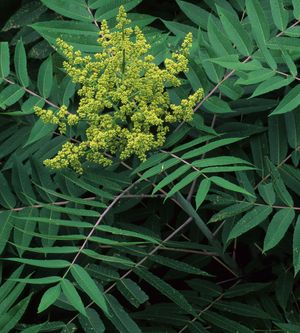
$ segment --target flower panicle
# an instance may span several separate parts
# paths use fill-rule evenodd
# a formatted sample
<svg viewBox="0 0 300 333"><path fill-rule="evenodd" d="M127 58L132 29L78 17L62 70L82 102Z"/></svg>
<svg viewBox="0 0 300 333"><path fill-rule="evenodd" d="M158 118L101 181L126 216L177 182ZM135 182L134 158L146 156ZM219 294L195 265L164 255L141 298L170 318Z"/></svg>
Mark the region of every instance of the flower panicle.
<svg viewBox="0 0 300 333"><path fill-rule="evenodd" d="M112 163L112 159L108 156L116 156L123 160L135 155L141 160L145 160L148 152L161 147L164 143L171 124L192 119L194 106L204 96L201 88L177 105L172 104L166 87L177 87L181 85L179 74L188 70L188 57L192 42L192 33L187 34L178 52L173 53L171 59L166 59L162 68L155 63L155 57L148 53L151 47L142 31L139 27L132 28L124 7L120 6L115 29L111 32L106 21L102 21L98 41L102 50L92 56L83 54L79 51L74 51L73 47L61 39L57 39L57 47L66 59L63 64L65 70L74 83L81 84L78 93L80 99L76 114L70 113L64 105L57 111L44 109L36 107L35 112L44 122L58 125L61 133L66 133L67 127L77 125L81 120L87 123L84 141L78 143L66 142L56 156L45 161L46 166L56 169L70 167L79 173L83 172L82 162L86 160L106 166Z"/></svg>

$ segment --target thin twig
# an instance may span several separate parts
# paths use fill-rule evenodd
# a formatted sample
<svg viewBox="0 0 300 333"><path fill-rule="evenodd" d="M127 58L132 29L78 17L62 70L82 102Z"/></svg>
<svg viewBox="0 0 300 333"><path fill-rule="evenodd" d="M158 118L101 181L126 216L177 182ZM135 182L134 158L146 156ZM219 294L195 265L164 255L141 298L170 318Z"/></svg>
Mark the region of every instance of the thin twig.
<svg viewBox="0 0 300 333"><path fill-rule="evenodd" d="M37 97L44 101L46 103L54 108L59 109L59 106L44 98L33 91L23 86L20 86L20 88L24 90L26 92L33 96ZM7 78L3 78L4 81L12 85L16 85L16 83Z"/></svg>
<svg viewBox="0 0 300 333"><path fill-rule="evenodd" d="M86 7L89 13L93 19L93 22L98 29L100 28L98 23L95 18L90 8L86 2Z"/></svg>
<svg viewBox="0 0 300 333"><path fill-rule="evenodd" d="M192 184L189 191L187 198L187 201L191 202L192 197L194 192L195 186L196 188L197 179L195 179L192 183ZM214 128L216 120L216 115L214 115L212 120L211 125L211 126L209 127ZM206 154L205 152L203 155L202 153L201 160L203 160L205 158ZM208 144L209 140L207 140L205 144L205 145Z"/></svg>
<svg viewBox="0 0 300 333"><path fill-rule="evenodd" d="M129 270L121 276L118 280L119 281L123 280L125 278L132 273L134 269L140 266L152 255L162 248L164 244L170 240L189 224L190 224L193 219L190 216L184 223L173 232L158 245L144 257L139 261ZM109 292L116 286L117 282L114 282L112 285L107 288L104 292L105 294ZM75 320L78 316L79 315L75 315L68 323L69 324ZM85 307L88 308L94 304L93 300Z"/></svg>
<svg viewBox="0 0 300 333"><path fill-rule="evenodd" d="M198 313L198 315L196 316L185 325L178 333L182 333L183 332L188 328L189 324L194 322L205 312L210 309L213 305L219 301L224 297L225 293L223 293L214 300L211 303ZM237 285L240 281L237 281L230 289Z"/></svg>
<svg viewBox="0 0 300 333"><path fill-rule="evenodd" d="M138 180L134 182L119 194L114 199L107 207L104 211L100 216L85 239L83 243L71 262L63 276L64 279L68 273L73 265L74 265L87 244L89 240L95 231L97 227L102 221L104 218L110 211L121 198L132 188L138 184L141 180L142 179L138 179Z"/></svg>

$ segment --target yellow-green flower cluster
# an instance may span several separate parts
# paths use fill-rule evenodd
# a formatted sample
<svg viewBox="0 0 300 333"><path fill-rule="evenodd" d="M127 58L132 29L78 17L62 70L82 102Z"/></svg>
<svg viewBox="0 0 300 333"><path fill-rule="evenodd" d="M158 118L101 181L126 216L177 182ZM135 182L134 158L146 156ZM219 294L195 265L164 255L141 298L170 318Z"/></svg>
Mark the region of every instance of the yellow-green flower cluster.
<svg viewBox="0 0 300 333"><path fill-rule="evenodd" d="M100 36L98 40L102 51L92 56L84 55L79 51L74 51L72 46L58 38L57 45L66 58L64 65L65 70L75 83L79 83L81 87L78 92L80 100L76 114L69 113L64 105L58 112L36 108L36 112L45 122L58 124L61 134L65 132L67 125L72 126L81 121L87 122L86 139L78 144L69 142L64 144L60 152L52 159L46 160L45 164L53 168L71 167L78 172L82 172L81 162L86 159L104 165L108 165L112 162L108 156L119 156L122 160L135 155L141 160L145 160L148 152L163 145L171 123L191 120L194 106L203 96L203 90L199 89L196 93L181 101L180 105L171 104L166 87L177 87L181 85L178 73L188 71L188 56L192 41L192 34L187 35L179 51L172 54L171 59L166 59L162 69L154 63L154 57L148 53L150 46L139 27L131 28L124 7L120 7L115 31L111 32L105 20L101 24Z"/></svg>

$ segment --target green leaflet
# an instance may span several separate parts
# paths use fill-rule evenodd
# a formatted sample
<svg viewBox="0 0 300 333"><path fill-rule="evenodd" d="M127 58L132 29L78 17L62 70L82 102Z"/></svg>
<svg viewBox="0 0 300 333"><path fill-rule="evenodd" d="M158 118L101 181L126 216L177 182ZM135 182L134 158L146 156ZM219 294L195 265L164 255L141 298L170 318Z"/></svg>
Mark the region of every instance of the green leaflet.
<svg viewBox="0 0 300 333"><path fill-rule="evenodd" d="M83 303L77 291L74 286L70 281L65 278L61 281L60 286L63 292L67 299L74 308L79 311L82 315L87 316L85 308Z"/></svg>
<svg viewBox="0 0 300 333"><path fill-rule="evenodd" d="M204 102L203 106L208 110L213 113L220 114L226 113L230 113L234 112L230 107L228 103L222 100L215 96L213 96Z"/></svg>
<svg viewBox="0 0 300 333"><path fill-rule="evenodd" d="M236 172L249 170L253 170L257 169L250 166L217 166L215 167L210 167L202 169L203 174L214 173L231 172Z"/></svg>
<svg viewBox="0 0 300 333"><path fill-rule="evenodd" d="M281 323L275 322L275 325L281 329L287 332L292 333L298 333L300 328L300 325L298 324L291 324Z"/></svg>
<svg viewBox="0 0 300 333"><path fill-rule="evenodd" d="M191 21L202 28L206 29L209 15L209 13L205 10L200 7L188 2L179 0L176 0L176 1L180 8L186 15Z"/></svg>
<svg viewBox="0 0 300 333"><path fill-rule="evenodd" d="M166 149L172 147L176 144L178 144L181 139L189 132L189 127L187 126L181 126L181 128L177 131L170 134L166 139L166 141L163 147L164 148ZM151 156L146 160L146 161L142 162L138 168L143 166L144 167L151 158L166 158L166 155L164 154L155 154Z"/></svg>
<svg viewBox="0 0 300 333"><path fill-rule="evenodd" d="M19 101L23 96L25 93L24 89L18 85L16 84L11 84L13 85L9 85L0 92L0 106L2 109L6 109L7 107L12 105Z"/></svg>
<svg viewBox="0 0 300 333"><path fill-rule="evenodd" d="M37 216L38 212L38 210L31 208L26 208L18 212L18 218L14 220L14 225L20 227L14 229L13 239L15 243L19 245L17 249L18 252L21 258L24 252L25 251L21 248L23 247L28 247L30 244L33 237L32 238L31 232L33 232L36 226L36 223L26 219L28 218L26 217ZM22 232L20 229L18 228L22 228Z"/></svg>
<svg viewBox="0 0 300 333"><path fill-rule="evenodd" d="M217 56L222 56L227 54L231 54L236 52L231 43L223 33L220 29L220 25L217 24L218 21L215 18L211 13L208 17L207 28L208 37L212 48L213 48Z"/></svg>
<svg viewBox="0 0 300 333"><path fill-rule="evenodd" d="M273 185L271 182L267 184L261 184L258 186L258 190L261 197L262 197L266 204L271 205L273 205L275 202L276 196L274 190Z"/></svg>
<svg viewBox="0 0 300 333"><path fill-rule="evenodd" d="M224 70L221 66L217 66L213 63L210 62L211 57L209 53L203 48L198 49L199 57L199 61L201 61L204 71L206 75L209 80L216 84L217 83L221 81L223 76L224 76ZM202 76L206 77L203 75L202 75ZM198 33L199 35L199 30Z"/></svg>
<svg viewBox="0 0 300 333"><path fill-rule="evenodd" d="M8 319L3 325L3 318L6 314L2 314L2 316L0 316L0 324L1 322L0 328L1 332L5 333L9 333L19 322L26 310L28 306L32 296L32 294L30 294L30 295L23 299L17 304L8 311L6 319Z"/></svg>
<svg viewBox="0 0 300 333"><path fill-rule="evenodd" d="M225 68L234 70L249 71L260 70L262 67L261 63L257 60L255 59L250 61L244 62L240 62L239 60L239 56L237 55L227 55L229 56L224 56L220 57L207 59L207 61L215 63Z"/></svg>
<svg viewBox="0 0 300 333"><path fill-rule="evenodd" d="M94 210L83 209L66 207L59 206L55 205L45 204L41 206L44 208L55 212L59 212L77 216L95 217L99 217L99 215L101 214Z"/></svg>
<svg viewBox="0 0 300 333"><path fill-rule="evenodd" d="M166 282L145 269L139 268L134 268L134 272L141 278L145 280L146 282L150 284L155 288L161 293L170 299L186 312L191 314L196 315L195 311L182 294Z"/></svg>
<svg viewBox="0 0 300 333"><path fill-rule="evenodd" d="M262 291L265 288L270 284L266 283L242 283L244 284L233 286L235 287L231 288L224 293L224 298L232 298L241 296L244 297L244 296L249 294L250 293L254 293Z"/></svg>
<svg viewBox="0 0 300 333"><path fill-rule="evenodd" d="M113 227L106 225L99 225L98 227L97 225L97 230L106 232L111 233L115 235L127 236L137 238L139 238L151 242L149 243L159 244L159 240L156 239L147 235L143 234L128 230L121 229L119 228Z"/></svg>
<svg viewBox="0 0 300 333"><path fill-rule="evenodd" d="M290 297L292 296L291 294L293 290L294 284L293 274L289 271L287 272L282 272L279 276L276 282L276 297L281 308L285 311L289 302Z"/></svg>
<svg viewBox="0 0 300 333"><path fill-rule="evenodd" d="M21 333L37 333L41 332L42 328L43 330L44 324L39 324L37 325L30 326L20 332Z"/></svg>
<svg viewBox="0 0 300 333"><path fill-rule="evenodd" d="M117 300L116 298L115 298L111 295L107 295L106 298L108 305L109 305L110 315L109 319L113 324L120 332L129 333L142 333L142 331L141 330L128 314Z"/></svg>
<svg viewBox="0 0 300 333"><path fill-rule="evenodd" d="M64 177L69 180L76 185L77 185L82 188L89 192L90 192L100 197L100 198L102 197L108 199L112 199L113 197L113 195L94 186L86 182L82 179L77 178L73 175L65 175Z"/></svg>
<svg viewBox="0 0 300 333"><path fill-rule="evenodd" d="M255 318L268 319L272 319L272 318L269 314L264 311L259 307L238 302L223 300L222 300L216 304L214 308L225 311L230 313L234 313L242 316Z"/></svg>
<svg viewBox="0 0 300 333"><path fill-rule="evenodd" d="M288 85L294 81L294 78L290 77L286 78L281 76L275 76L259 84L258 86L250 97L251 98L262 95L275 90L279 89Z"/></svg>
<svg viewBox="0 0 300 333"><path fill-rule="evenodd" d="M39 284L43 285L46 284L50 284L54 283L59 282L61 281L61 277L57 276L48 276L50 277L36 278L31 278L33 279L27 278L11 279L12 281L25 283L28 284Z"/></svg>
<svg viewBox="0 0 300 333"><path fill-rule="evenodd" d="M181 166L174 171L169 174L158 183L154 188L152 193L154 194L164 187L168 185L177 179L188 171L191 167L192 166L188 165L185 164Z"/></svg>
<svg viewBox="0 0 300 333"><path fill-rule="evenodd" d="M78 284L91 299L106 313L108 314L108 309L104 296L102 292L88 273L84 268L79 265L75 264L73 264L70 269L71 273L75 280Z"/></svg>
<svg viewBox="0 0 300 333"><path fill-rule="evenodd" d="M276 74L274 70L263 68L260 70L256 71L252 71L247 74L245 78L241 77L236 81L236 84L244 85L248 85L264 82L268 79L273 77Z"/></svg>
<svg viewBox="0 0 300 333"><path fill-rule="evenodd" d="M149 25L158 18L156 17L151 15L136 13L128 13L128 18L132 21L129 25L134 27L137 26L141 27L145 27ZM151 30L149 28L149 34L151 34ZM111 19L114 20L114 18Z"/></svg>
<svg viewBox="0 0 300 333"><path fill-rule="evenodd" d="M183 144L174 148L171 152L173 153L177 153L187 149L190 148L191 148L197 145L206 142L204 141L209 141L209 140L214 138L214 136L210 135L205 135L207 136L202 136L191 141Z"/></svg>
<svg viewBox="0 0 300 333"><path fill-rule="evenodd" d="M168 154L164 154L160 153L162 154L155 154L151 156L145 161L140 164L136 169L134 169L132 173L133 175L145 170L154 166L166 159L168 158Z"/></svg>
<svg viewBox="0 0 300 333"><path fill-rule="evenodd" d="M1 42L0 45L0 82L6 77L9 75L10 71L10 64L9 49L8 42Z"/></svg>
<svg viewBox="0 0 300 333"><path fill-rule="evenodd" d="M13 220L12 212L10 211L5 211L0 213L0 254L3 252L9 239L11 231L13 227Z"/></svg>
<svg viewBox="0 0 300 333"><path fill-rule="evenodd" d="M295 77L297 76L298 71L297 67L292 58L289 54L289 53L283 50L282 53L282 57L287 65L288 68L292 76Z"/></svg>
<svg viewBox="0 0 300 333"><path fill-rule="evenodd" d="M57 285L46 290L41 299L38 308L38 313L42 312L49 308L58 298L61 293L61 289L59 284L57 284Z"/></svg>
<svg viewBox="0 0 300 333"><path fill-rule="evenodd" d="M156 165L147 170L142 176L141 179L146 179L154 176L161 173L170 168L181 162L179 159L172 158L162 163Z"/></svg>
<svg viewBox="0 0 300 333"><path fill-rule="evenodd" d="M65 325L61 331L61 333L73 333L77 328L77 327L74 323L70 323L70 324Z"/></svg>
<svg viewBox="0 0 300 333"><path fill-rule="evenodd" d="M38 141L42 138L46 136L51 133L53 133L57 125L51 124L47 124L42 121L42 119L38 119L35 123L31 130L30 134L24 146L24 147Z"/></svg>
<svg viewBox="0 0 300 333"><path fill-rule="evenodd" d="M234 143L242 140L244 138L227 138L225 139L217 140L213 142L211 142L202 147L191 150L181 156L182 159L187 159L196 157L200 157L203 154L213 150L220 147Z"/></svg>
<svg viewBox="0 0 300 333"><path fill-rule="evenodd" d="M267 47L272 50L278 50L282 51L285 50L291 52L300 50L300 47L298 43L297 44L298 39L297 38L289 37L272 37L267 44Z"/></svg>
<svg viewBox="0 0 300 333"><path fill-rule="evenodd" d="M238 21L237 17L232 15L229 11L217 5L217 10L221 21L225 31L228 37L237 48L242 55L247 56L252 53L253 47L251 40L248 34L244 29L240 22Z"/></svg>
<svg viewBox="0 0 300 333"><path fill-rule="evenodd" d="M253 206L253 204L248 202L241 202L227 207L223 209L214 215L212 217L209 221L211 224L211 222L215 222L227 219L227 218L235 216L240 214L252 208Z"/></svg>
<svg viewBox="0 0 300 333"><path fill-rule="evenodd" d="M287 36L294 37L299 37L300 33L300 31L299 26L291 26L291 27L287 29L285 33Z"/></svg>
<svg viewBox="0 0 300 333"><path fill-rule="evenodd" d="M25 284L21 283L17 283L19 284L16 284L6 297L0 302L0 311L1 315L6 313L16 301L20 295L21 295L24 290L25 286Z"/></svg>
<svg viewBox="0 0 300 333"><path fill-rule="evenodd" d="M13 280L14 279L18 278L22 272L24 268L24 266L20 266L11 274L9 279L3 283L2 284L0 288L0 298L1 300L5 300L8 294L10 294L13 289L14 289L16 284Z"/></svg>
<svg viewBox="0 0 300 333"><path fill-rule="evenodd" d="M56 254L65 254L74 253L78 252L79 248L74 246L61 246L41 247L24 247L17 244L11 243L14 245L18 248L24 249L24 250L36 253L40 253L45 254L49 253Z"/></svg>
<svg viewBox="0 0 300 333"><path fill-rule="evenodd" d="M194 171L189 174L182 179L175 185L172 188L168 193L165 199L165 200L173 195L189 184L193 181L197 179L201 174L202 173L198 171Z"/></svg>
<svg viewBox="0 0 300 333"><path fill-rule="evenodd" d="M288 23L289 17L288 11L284 8L283 2L279 0L270 0L271 11L273 19L274 22L276 26L280 31L284 31L286 28Z"/></svg>
<svg viewBox="0 0 300 333"><path fill-rule="evenodd" d="M86 5L86 1L84 0L74 0L70 1L58 0L41 0L44 5L56 12L64 16L77 20L85 22L90 22L94 21L92 16L89 12Z"/></svg>
<svg viewBox="0 0 300 333"><path fill-rule="evenodd" d="M209 178L209 180L220 187L221 187L228 190L240 193L254 197L254 196L247 191L241 187L225 179L218 176L213 176Z"/></svg>
<svg viewBox="0 0 300 333"><path fill-rule="evenodd" d="M213 276L208 273L194 266L175 260L171 258L159 255L153 255L148 259L150 260L163 265L164 266L171 268L175 270L191 274L206 276Z"/></svg>
<svg viewBox="0 0 300 333"><path fill-rule="evenodd" d="M282 160L284 160L287 155L288 149L288 147L286 135L286 130L285 125L283 121L282 116L277 116L279 117L269 117L268 122L268 131L270 151L270 159L274 165L278 165L280 164Z"/></svg>
<svg viewBox="0 0 300 333"><path fill-rule="evenodd" d="M102 281L108 282L118 280L120 277L119 273L114 269L104 265L98 265L92 264L87 267L86 268L86 269L90 275L92 277Z"/></svg>
<svg viewBox="0 0 300 333"><path fill-rule="evenodd" d="M298 195L299 195L300 191L299 192L300 186L300 178L299 169L297 169L289 165L285 165L280 168L280 174L283 180L287 187L293 191Z"/></svg>
<svg viewBox="0 0 300 333"><path fill-rule="evenodd" d="M206 198L207 195L209 191L211 184L211 183L210 179L204 178L201 182L198 188L196 195L196 209L198 209Z"/></svg>
<svg viewBox="0 0 300 333"><path fill-rule="evenodd" d="M295 18L299 20L300 18L300 5L298 1L296 0L292 0L293 8L293 13Z"/></svg>
<svg viewBox="0 0 300 333"><path fill-rule="evenodd" d="M27 70L27 59L25 49L22 41L20 39L17 43L15 51L14 59L14 63L16 71L17 76L19 81L23 87L27 87L29 84L29 78Z"/></svg>
<svg viewBox="0 0 300 333"><path fill-rule="evenodd" d="M267 219L267 218L272 212L272 208L268 206L257 206L243 216L234 226L230 232L228 237L227 239L227 243L231 240L238 237L243 234L255 227Z"/></svg>
<svg viewBox="0 0 300 333"><path fill-rule="evenodd" d="M271 249L277 245L284 236L292 222L295 216L295 211L291 208L285 208L287 209L282 209L277 212L273 217L268 227L264 241L264 245L263 250L265 252Z"/></svg>
<svg viewBox="0 0 300 333"><path fill-rule="evenodd" d="M188 34L186 33L192 32L193 36L197 36L197 29L189 25L172 21L162 20L162 21L164 24L172 33L181 38L183 38Z"/></svg>
<svg viewBox="0 0 300 333"><path fill-rule="evenodd" d="M85 222L78 220L66 220L54 218L55 217L51 216L51 210L49 216L47 217L42 216L38 217L27 217L28 222L29 221L38 222L41 224L50 224L60 226L64 226L78 228L92 228L93 225L90 223ZM14 218L19 218L18 216L14 215Z"/></svg>
<svg viewBox="0 0 300 333"><path fill-rule="evenodd" d="M10 188L10 187L6 179L2 173L0 171L0 204L4 207L10 209L10 208L14 208L16 204L16 199Z"/></svg>
<svg viewBox="0 0 300 333"><path fill-rule="evenodd" d="M233 332L245 333L249 333L253 332L253 330L248 328L245 326L233 320L229 319L214 312L210 311L207 311L202 315L204 319L208 321L213 325L223 330L224 331L232 333Z"/></svg>
<svg viewBox="0 0 300 333"><path fill-rule="evenodd" d="M96 9L95 18L99 21L106 19L106 20L115 17L118 12L118 10L121 5L124 6L124 7L127 12L137 6L142 0L116 0L112 1L108 0L97 0L95 1L90 1L90 8L95 9Z"/></svg>
<svg viewBox="0 0 300 333"><path fill-rule="evenodd" d="M75 48L85 52L99 52L99 44L97 43L98 33L98 28L94 25L90 23L85 22L71 21L66 21L59 20L53 21L40 22L32 24L31 27L35 30L44 38L53 45L55 45L57 37L62 39L69 44L73 45Z"/></svg>
<svg viewBox="0 0 300 333"><path fill-rule="evenodd" d="M226 96L235 101L236 100L237 100L243 95L244 91L244 90L241 86L237 85L235 85L235 79L233 78L229 78L219 87L220 91Z"/></svg>
<svg viewBox="0 0 300 333"><path fill-rule="evenodd" d="M68 107L70 103L70 99L72 99L75 93L75 89L76 87L75 83L73 83L70 77L66 76L65 77L62 81L60 86L59 95L60 99L59 103L67 106Z"/></svg>
<svg viewBox="0 0 300 333"><path fill-rule="evenodd" d="M288 94L284 97L276 108L276 109L270 114L274 116L275 115L281 114L289 112L293 110L300 105L300 86L298 85L295 86L295 87L290 90Z"/></svg>
<svg viewBox="0 0 300 333"><path fill-rule="evenodd" d="M293 199L292 197L286 188L285 183L284 183L278 170L269 160L267 160L271 175L275 192L282 202L291 207L293 206Z"/></svg>
<svg viewBox="0 0 300 333"><path fill-rule="evenodd" d="M259 43L265 43L270 37L270 29L261 5L259 0L246 0L246 7L252 30L254 36Z"/></svg>
<svg viewBox="0 0 300 333"><path fill-rule="evenodd" d="M40 67L38 74L37 86L40 93L44 98L48 98L50 95L52 89L53 81L53 67L52 60L51 56L44 61Z"/></svg>
<svg viewBox="0 0 300 333"><path fill-rule="evenodd" d="M192 162L192 165L198 168L202 168L219 166L223 166L233 164L249 164L249 162L240 158L232 156L226 156L222 155L224 156L219 156L210 158L206 158L202 159Z"/></svg>
<svg viewBox="0 0 300 333"><path fill-rule="evenodd" d="M49 268L64 268L69 266L70 264L69 262L65 260L53 259L43 260L35 259L15 258L3 258L0 260L6 260L13 261L29 265L38 267Z"/></svg>
<svg viewBox="0 0 300 333"><path fill-rule="evenodd" d="M294 231L293 238L293 257L294 275L296 276L300 269L300 217L298 216Z"/></svg>
<svg viewBox="0 0 300 333"><path fill-rule="evenodd" d="M25 26L37 20L40 16L42 14L48 9L39 2L30 2L28 3L24 3L24 5L20 6L14 13L7 21L2 29L4 30L2 31L8 31L12 29L17 29Z"/></svg>
<svg viewBox="0 0 300 333"><path fill-rule="evenodd" d="M124 259L117 256L105 256L88 249L84 249L86 250L83 250L83 253L95 258L95 259L99 259L105 261L119 263L123 265L131 267L135 265L134 264L131 260L127 259ZM146 243L144 242L126 242L112 241L107 238L103 238L95 236L91 236L90 240L99 244L104 244L109 245L115 247L124 247L138 245L143 245Z"/></svg>
<svg viewBox="0 0 300 333"><path fill-rule="evenodd" d="M52 179L51 178L51 173L49 169L42 167L37 158L33 157L30 161L31 166L32 170L32 182L38 187L35 187L36 191L41 195L41 198L47 202L51 202L55 200L56 197L43 192L40 188L47 188L54 189L55 185ZM55 216L55 214L51 214L50 217ZM41 211L45 211L43 208Z"/></svg>
<svg viewBox="0 0 300 333"><path fill-rule="evenodd" d="M92 308L87 308L86 310L87 316L79 315L79 321L85 333L94 333L96 332L101 333L105 332L105 327L97 312Z"/></svg>
<svg viewBox="0 0 300 333"><path fill-rule="evenodd" d="M50 189L45 188L41 186L37 185L40 188L44 191L56 197L58 197L71 202L80 204L93 207L100 208L104 208L108 207L103 203L98 201L95 200L97 199L92 197L92 199L88 198L87 199L79 198L75 198L72 196L59 193Z"/></svg>
<svg viewBox="0 0 300 333"><path fill-rule="evenodd" d="M139 285L132 280L130 279L120 279L117 283L117 288L130 303L137 308L142 304L146 302L149 298L147 294L141 289Z"/></svg>
<svg viewBox="0 0 300 333"><path fill-rule="evenodd" d="M38 106L42 108L45 104L44 100L40 97L35 96L31 96L25 101L24 101L21 107L22 113L23 115L27 114L31 114L34 113L34 106Z"/></svg>

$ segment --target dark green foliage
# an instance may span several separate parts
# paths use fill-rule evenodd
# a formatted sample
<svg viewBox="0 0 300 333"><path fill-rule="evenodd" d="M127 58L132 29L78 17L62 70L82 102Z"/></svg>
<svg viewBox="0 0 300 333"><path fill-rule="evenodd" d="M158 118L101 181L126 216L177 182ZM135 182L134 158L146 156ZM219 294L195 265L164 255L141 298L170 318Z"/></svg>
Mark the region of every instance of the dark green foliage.
<svg viewBox="0 0 300 333"><path fill-rule="evenodd" d="M300 242L300 174L298 169L300 158L300 75L300 6L298 0L222 0L150 2L146 0L25 0L19 3L7 0L7 21L2 25L0 49L0 263L1 272L0 299L0 332L124 332L128 333L193 332L300 332L299 298ZM105 18L113 24L120 4L125 6L133 23L140 26L152 45L151 53L155 55L159 64L179 45L186 33L191 31L194 37L188 73L182 78L184 84L179 88L168 90L174 104L202 86L206 97L196 106L194 121L173 128L164 147L152 153L144 164L132 159L122 163L117 159L107 169L85 162L85 173L80 177L69 170L55 172L44 167L43 161L54 156L64 142L72 138L83 139L84 124L61 137L57 132L55 125L46 125L34 115L34 105L55 109L64 103L73 112L78 106L77 87L62 70L62 56L55 51L54 43L58 36L87 54L97 52L99 47L96 41L101 20Z"/></svg>

